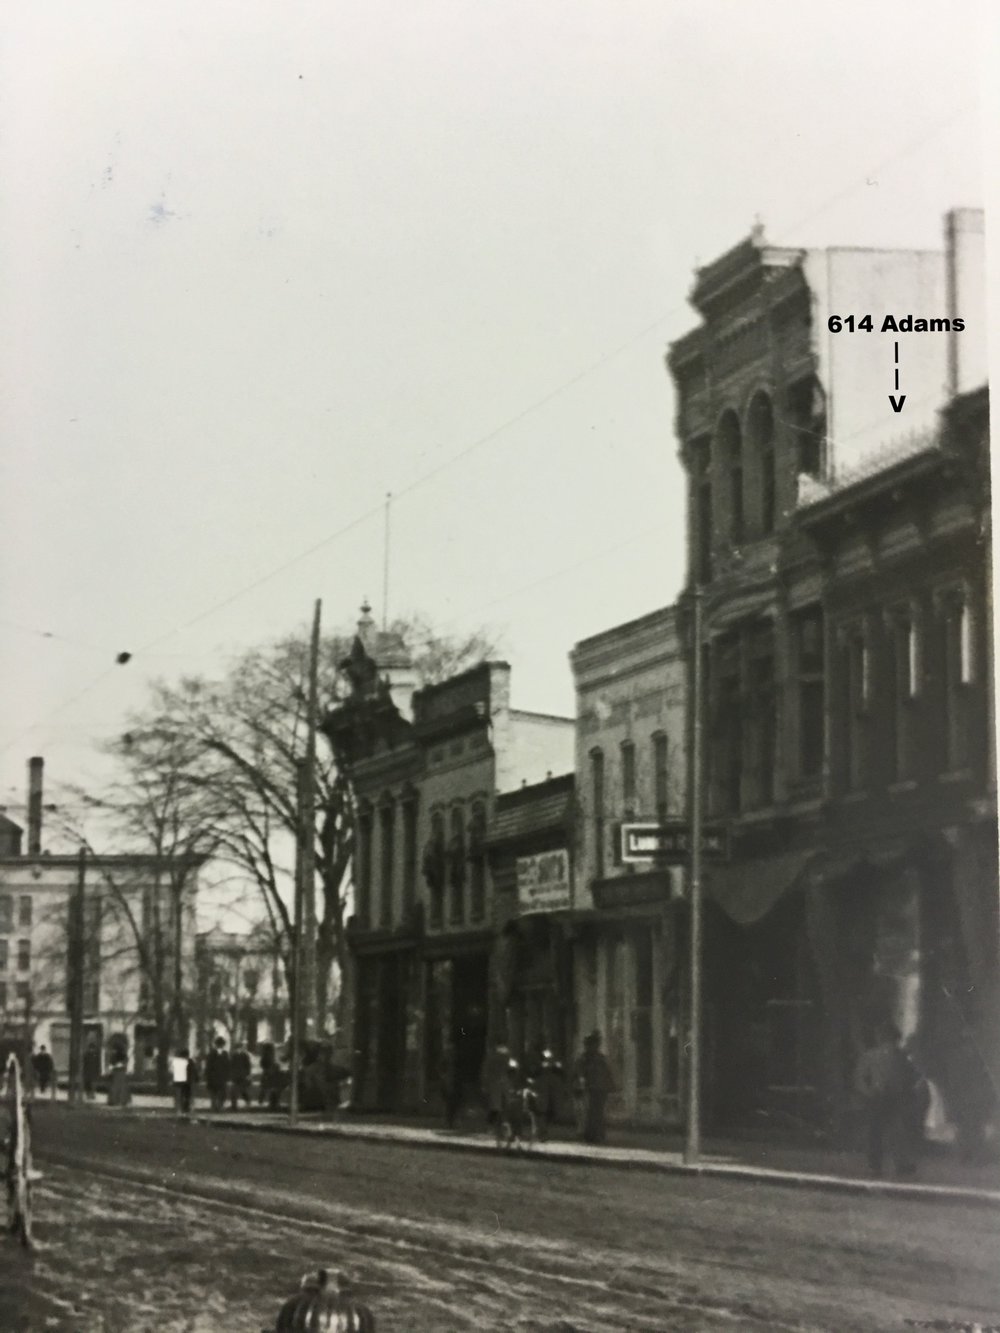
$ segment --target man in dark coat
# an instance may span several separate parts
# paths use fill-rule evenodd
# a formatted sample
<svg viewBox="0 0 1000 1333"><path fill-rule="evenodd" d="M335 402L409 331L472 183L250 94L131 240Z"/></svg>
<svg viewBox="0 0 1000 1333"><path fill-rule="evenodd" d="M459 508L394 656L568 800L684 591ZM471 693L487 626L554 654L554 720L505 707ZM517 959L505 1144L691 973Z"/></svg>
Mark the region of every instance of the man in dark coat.
<svg viewBox="0 0 1000 1333"><path fill-rule="evenodd" d="M215 1042L206 1059L205 1068L205 1080L209 1095L212 1110L219 1111L224 1108L230 1076L230 1057L223 1038L219 1037Z"/></svg>
<svg viewBox="0 0 1000 1333"><path fill-rule="evenodd" d="M55 1087L52 1082L54 1066L52 1057L43 1044L32 1058L32 1064L36 1090L41 1095L45 1095L52 1083L52 1093L55 1097Z"/></svg>
<svg viewBox="0 0 1000 1333"><path fill-rule="evenodd" d="M83 1085L85 1097L93 1100L96 1096L96 1083L100 1074L101 1066L100 1054L95 1042L92 1038L84 1051L83 1060Z"/></svg>
<svg viewBox="0 0 1000 1333"><path fill-rule="evenodd" d="M607 1098L615 1089L615 1083L609 1062L600 1049L602 1035L595 1031L586 1038L583 1053L575 1067L575 1086L583 1101L583 1113L582 1136L585 1142L597 1144L605 1142L607 1133L605 1111Z"/></svg>
<svg viewBox="0 0 1000 1333"><path fill-rule="evenodd" d="M239 1044L232 1054L230 1071L231 1085L231 1103L232 1109L236 1110L241 1097L249 1107L250 1101L250 1088L252 1068L251 1058L244 1045Z"/></svg>

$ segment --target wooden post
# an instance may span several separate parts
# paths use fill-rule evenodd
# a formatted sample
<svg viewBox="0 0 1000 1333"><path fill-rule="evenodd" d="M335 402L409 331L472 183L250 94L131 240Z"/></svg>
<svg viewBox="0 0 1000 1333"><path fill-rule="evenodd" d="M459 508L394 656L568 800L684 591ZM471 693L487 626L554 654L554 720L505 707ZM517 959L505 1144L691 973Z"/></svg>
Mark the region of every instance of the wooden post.
<svg viewBox="0 0 1000 1333"><path fill-rule="evenodd" d="M690 930L689 934L690 970L688 1093L687 1127L684 1160L687 1165L697 1164L700 1157L701 1131L701 1076L703 1027L702 1006L702 836L703 830L702 789L703 705L702 590L696 585L693 597L693 677L690 703L693 710L689 767L690 848L689 879Z"/></svg>
<svg viewBox="0 0 1000 1333"><path fill-rule="evenodd" d="M86 846L79 848L77 882L69 916L70 934L68 954L69 968L70 1058L68 1081L68 1100L74 1102L82 1100L83 1092L85 969L86 943L85 938L85 912Z"/></svg>

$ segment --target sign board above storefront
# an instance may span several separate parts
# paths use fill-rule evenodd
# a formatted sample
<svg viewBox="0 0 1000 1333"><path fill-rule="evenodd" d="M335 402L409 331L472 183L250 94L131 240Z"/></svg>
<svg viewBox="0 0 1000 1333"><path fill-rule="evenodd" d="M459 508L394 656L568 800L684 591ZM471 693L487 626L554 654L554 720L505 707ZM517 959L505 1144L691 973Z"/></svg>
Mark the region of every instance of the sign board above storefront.
<svg viewBox="0 0 1000 1333"><path fill-rule="evenodd" d="M519 913L546 912L569 909L571 905L571 888L568 850L559 849L517 859L516 864L518 903Z"/></svg>
<svg viewBox="0 0 1000 1333"><path fill-rule="evenodd" d="M624 823L621 827L621 854L623 863L654 861L662 865L680 865L686 863L691 852L688 821L679 819L660 823ZM701 846L703 858L723 861L728 855L728 837L724 825L703 825Z"/></svg>

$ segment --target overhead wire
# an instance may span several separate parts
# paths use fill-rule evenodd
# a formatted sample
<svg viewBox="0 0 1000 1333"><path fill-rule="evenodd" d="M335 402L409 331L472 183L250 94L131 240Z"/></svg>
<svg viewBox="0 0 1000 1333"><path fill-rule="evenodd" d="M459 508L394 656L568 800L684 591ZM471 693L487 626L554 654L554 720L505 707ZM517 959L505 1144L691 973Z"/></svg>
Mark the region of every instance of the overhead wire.
<svg viewBox="0 0 1000 1333"><path fill-rule="evenodd" d="M524 408L408 483L394 489L394 499L404 498L429 484L450 468L472 455L630 349L687 307L687 299L674 304L640 329L528 404ZM173 626L133 650L129 656L144 655L159 644L209 618L384 512L384 497L351 520L192 617ZM892 162L908 156L975 108L976 101L961 104L945 117L869 168L861 179L842 188L807 213L779 228L778 237L784 236L831 209L868 182L872 173L881 171ZM80 700L115 672L118 666L112 665L40 719L32 723L0 747L0 754L5 753L26 736ZM59 637L44 631L34 631L45 637ZM531 590L532 583L520 591Z"/></svg>

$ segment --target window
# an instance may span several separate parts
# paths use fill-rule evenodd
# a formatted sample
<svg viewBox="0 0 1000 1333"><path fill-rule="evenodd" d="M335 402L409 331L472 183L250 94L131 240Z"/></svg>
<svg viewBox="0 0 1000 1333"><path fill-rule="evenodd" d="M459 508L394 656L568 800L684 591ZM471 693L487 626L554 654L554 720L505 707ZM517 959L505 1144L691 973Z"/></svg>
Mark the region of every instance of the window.
<svg viewBox="0 0 1000 1333"><path fill-rule="evenodd" d="M793 385L789 392L789 406L795 441L797 473L817 478L822 475L826 433L825 406L822 392L816 380L810 378Z"/></svg>
<svg viewBox="0 0 1000 1333"><path fill-rule="evenodd" d="M3 1013L7 1009L8 1001L8 991L7 982L3 980L0 980L0 1013Z"/></svg>
<svg viewBox="0 0 1000 1333"><path fill-rule="evenodd" d="M920 668L917 629L912 612L897 612L890 620L887 627L887 645L886 678L887 683L886 722L889 734L887 758L890 781L899 781L911 776L914 766L914 702L918 693Z"/></svg>
<svg viewBox="0 0 1000 1333"><path fill-rule="evenodd" d="M26 1010L30 1004L31 994L30 982L17 982L15 989L16 998L19 1005Z"/></svg>
<svg viewBox="0 0 1000 1333"><path fill-rule="evenodd" d="M604 810L604 757L601 749L595 749L590 753L591 767L591 779L594 855L594 873L597 878L603 877L605 870L605 833Z"/></svg>
<svg viewBox="0 0 1000 1333"><path fill-rule="evenodd" d="M371 807L365 804L359 813L358 824L358 852L357 883L358 897L356 905L357 917L362 924L367 926L370 916L372 876L372 827L373 821Z"/></svg>
<svg viewBox="0 0 1000 1333"><path fill-rule="evenodd" d="M9 945L7 939L0 937L0 971L6 971L9 966Z"/></svg>
<svg viewBox="0 0 1000 1333"><path fill-rule="evenodd" d="M741 807L743 768L744 720L740 684L740 639L733 635L719 641L715 654L715 701L712 724L712 747L714 754L712 794L714 812L718 814L736 813Z"/></svg>
<svg viewBox="0 0 1000 1333"><path fill-rule="evenodd" d="M794 624L797 678L798 770L800 778L815 778L822 774L825 755L825 689L823 612L818 606L797 613Z"/></svg>
<svg viewBox="0 0 1000 1333"><path fill-rule="evenodd" d="M379 906L379 925L386 928L391 924L395 853L395 806L391 800L387 800L380 809L381 834L381 864Z"/></svg>
<svg viewBox="0 0 1000 1333"><path fill-rule="evenodd" d="M635 745L630 739L621 743L622 788L623 794L624 815L627 820L635 817L636 793L636 780Z"/></svg>
<svg viewBox="0 0 1000 1333"><path fill-rule="evenodd" d="M972 619L967 595L963 589L956 589L946 594L942 606L943 632L944 700L946 751L946 766L949 771L959 770L969 762L970 752L969 741L968 688L973 679L973 647Z"/></svg>
<svg viewBox="0 0 1000 1333"><path fill-rule="evenodd" d="M749 634L747 737L748 749L747 764L748 803L751 808L770 805L774 798L775 748L777 722L774 645L773 630L770 624L755 627Z"/></svg>
<svg viewBox="0 0 1000 1333"><path fill-rule="evenodd" d="M653 736L654 797L657 820L662 823L666 820L669 809L668 765L668 737L663 733L658 733Z"/></svg>
<svg viewBox="0 0 1000 1333"><path fill-rule="evenodd" d="M417 858L417 800L415 792L407 792L403 800L403 901L404 915L409 916L416 898Z"/></svg>
<svg viewBox="0 0 1000 1333"><path fill-rule="evenodd" d="M863 628L859 626L849 630L844 649L844 674L846 686L846 775L849 790L859 790L864 786L867 764L867 718L870 695L870 655Z"/></svg>
<svg viewBox="0 0 1000 1333"><path fill-rule="evenodd" d="M432 926L440 927L443 923L444 890L446 874L446 861L444 817L441 811L434 811L431 816L431 825L430 838L424 857L424 876L429 888L429 919Z"/></svg>
<svg viewBox="0 0 1000 1333"><path fill-rule="evenodd" d="M20 939L17 943L17 965L19 971L29 971L31 967L31 942L27 939Z"/></svg>
<svg viewBox="0 0 1000 1333"><path fill-rule="evenodd" d="M32 907L33 901L31 895L24 895L19 898L19 906L18 923L21 928L30 928L32 924Z"/></svg>
<svg viewBox="0 0 1000 1333"><path fill-rule="evenodd" d="M710 440L706 437L693 442L691 447L692 467L692 497L694 512L694 547L692 552L696 582L707 583L712 579L712 554L714 542L713 521L713 501L710 465Z"/></svg>
<svg viewBox="0 0 1000 1333"><path fill-rule="evenodd" d="M773 532L775 524L776 496L775 458L774 447L774 417L770 399L765 393L759 393L752 399L748 415L748 438L759 480L760 514L760 535L767 535Z"/></svg>
<svg viewBox="0 0 1000 1333"><path fill-rule="evenodd" d="M13 928L13 899L8 895L0 895L0 931L11 931Z"/></svg>
<svg viewBox="0 0 1000 1333"><path fill-rule="evenodd" d="M462 807L456 805L451 812L451 833L448 850L449 870L449 882L451 890L450 907L450 923L455 924L462 924L465 913L464 891L466 879L466 858L464 813Z"/></svg>
<svg viewBox="0 0 1000 1333"><path fill-rule="evenodd" d="M738 547L744 540L744 486L742 440L738 418L734 412L728 410L720 420L718 432L718 456L722 461L721 465L725 468L728 484L728 494L730 514L729 536L732 544Z"/></svg>
<svg viewBox="0 0 1000 1333"><path fill-rule="evenodd" d="M472 808L469 831L470 887L470 916L472 921L478 922L485 918L486 887L486 813L482 803L475 803Z"/></svg>

